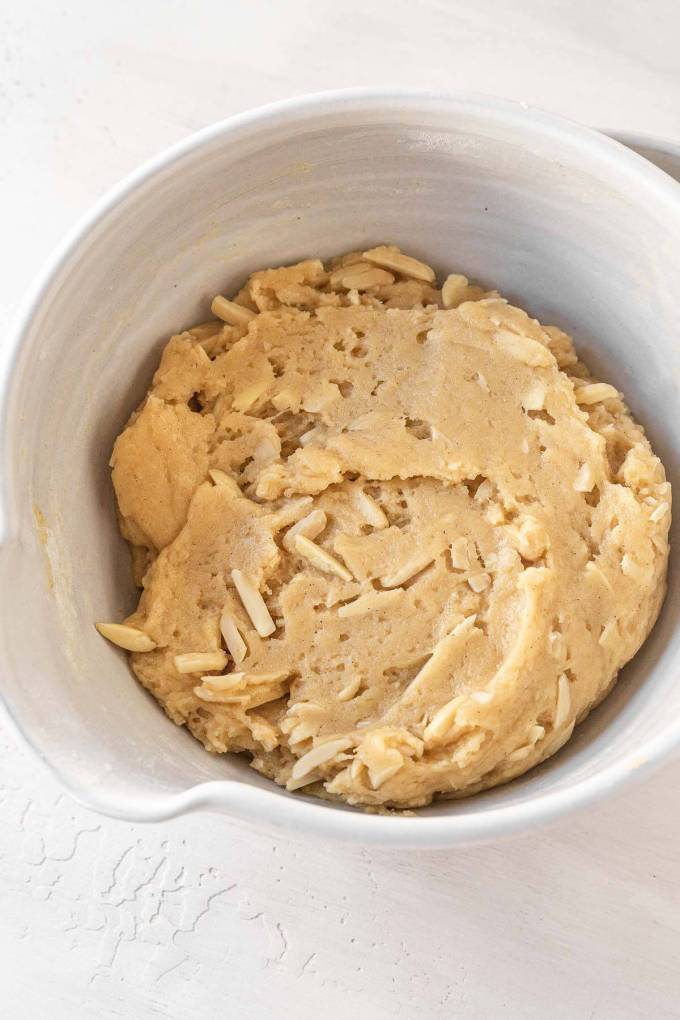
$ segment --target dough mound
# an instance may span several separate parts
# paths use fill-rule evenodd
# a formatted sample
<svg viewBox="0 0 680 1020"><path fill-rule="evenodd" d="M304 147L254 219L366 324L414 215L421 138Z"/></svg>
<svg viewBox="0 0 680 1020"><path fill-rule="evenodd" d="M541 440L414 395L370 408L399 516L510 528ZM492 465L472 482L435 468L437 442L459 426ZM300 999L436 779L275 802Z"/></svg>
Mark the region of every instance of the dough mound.
<svg viewBox="0 0 680 1020"><path fill-rule="evenodd" d="M455 275L438 290L432 270L389 245L370 252L257 272L231 302L217 297L212 308L221 318L171 337L146 399L117 440L111 461L122 533L131 544L141 600L126 625L143 631L152 650L132 652L132 669L176 723L186 725L210 752L248 752L253 767L284 786L361 805L406 808L427 804L434 796L464 796L515 778L556 752L615 682L619 670L638 650L656 619L665 590L671 498L663 467L614 387L594 381L575 354L569 337Z"/></svg>

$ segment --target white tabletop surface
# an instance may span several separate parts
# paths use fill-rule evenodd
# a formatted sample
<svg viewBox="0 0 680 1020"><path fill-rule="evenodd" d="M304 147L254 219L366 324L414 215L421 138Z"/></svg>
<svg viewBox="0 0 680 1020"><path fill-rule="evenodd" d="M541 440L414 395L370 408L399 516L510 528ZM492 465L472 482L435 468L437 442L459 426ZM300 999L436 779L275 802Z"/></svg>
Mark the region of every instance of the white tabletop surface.
<svg viewBox="0 0 680 1020"><path fill-rule="evenodd" d="M279 838L215 816L199 815L163 825L136 826L103 819L77 807L7 734L0 733L0 993L7 1018L131 1018L339 1018L517 1018L521 1020L664 1020L680 1016L680 761L596 808L539 833L462 852L379 852ZM680 139L680 7L677 0L420 0L246 0L117 0L0 0L0 224L0 326L5 324L36 269L61 235L100 193L143 160L195 129L248 107L307 91L354 85L392 85L486 91L547 107L589 123Z"/></svg>

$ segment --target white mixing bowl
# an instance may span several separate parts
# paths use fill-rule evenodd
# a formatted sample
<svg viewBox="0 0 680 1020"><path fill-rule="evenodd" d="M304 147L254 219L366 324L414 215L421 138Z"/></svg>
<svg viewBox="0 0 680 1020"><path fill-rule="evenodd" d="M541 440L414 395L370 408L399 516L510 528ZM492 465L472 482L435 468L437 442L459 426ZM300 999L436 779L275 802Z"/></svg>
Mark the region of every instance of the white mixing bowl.
<svg viewBox="0 0 680 1020"><path fill-rule="evenodd" d="M144 392L168 334L207 318L212 295L231 292L251 270L389 241L435 265L440 273L452 269L492 285L546 322L555 322L574 333L578 348L597 375L622 389L676 483L680 450L680 186L633 152L604 136L532 109L488 99L424 94L354 92L306 97L239 116L194 135L133 174L98 205L52 261L20 317L3 377L1 697L17 728L76 798L99 811L130 819L151 821L201 807L297 831L390 846L459 845L525 829L599 797L631 775L658 762L680 742L678 582L675 572L660 623L612 693L555 758L509 785L467 800L438 803L412 817L371 815L282 791L234 756L211 756L183 730L174 726L132 677L124 656L97 635L92 621L123 618L136 602L125 546L118 534L107 462L114 438Z"/></svg>

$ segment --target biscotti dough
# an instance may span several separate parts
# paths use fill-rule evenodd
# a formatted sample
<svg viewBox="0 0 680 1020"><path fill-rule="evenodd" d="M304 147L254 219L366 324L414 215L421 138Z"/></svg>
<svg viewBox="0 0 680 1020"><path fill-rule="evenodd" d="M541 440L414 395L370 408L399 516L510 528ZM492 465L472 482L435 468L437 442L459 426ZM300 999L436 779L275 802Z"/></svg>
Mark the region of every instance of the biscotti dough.
<svg viewBox="0 0 680 1020"><path fill-rule="evenodd" d="M361 805L410 807L427 804L435 795L462 796L507 781L552 755L606 693L649 633L664 597L671 493L662 465L613 386L593 380L566 335L453 274L439 290L429 267L388 246L335 259L325 267L318 259L254 274L234 300L215 299L216 320L171 337L146 399L116 442L111 461L122 533L132 545L136 580L143 588L138 610L122 625L103 625L102 633L131 650L132 669L177 724L184 724L212 752L247 752L254 767L280 784Z"/></svg>

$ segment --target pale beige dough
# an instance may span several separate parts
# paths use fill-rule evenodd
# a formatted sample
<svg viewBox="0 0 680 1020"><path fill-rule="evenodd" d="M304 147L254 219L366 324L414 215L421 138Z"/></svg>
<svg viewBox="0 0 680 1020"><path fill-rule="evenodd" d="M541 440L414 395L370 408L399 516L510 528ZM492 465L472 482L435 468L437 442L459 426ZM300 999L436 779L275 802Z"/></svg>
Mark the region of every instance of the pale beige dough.
<svg viewBox="0 0 680 1020"><path fill-rule="evenodd" d="M131 655L133 670L177 724L186 724L211 752L248 751L254 767L281 784L362 805L410 807L426 804L435 796L466 795L516 777L555 752L611 687L621 666L634 655L652 627L664 594L671 498L663 467L613 387L596 385L575 355L569 336L455 276L441 294L427 272L379 249L372 263L355 252L326 266L316 260L254 274L234 301L255 314L234 325L211 322L170 339L146 400L117 440L111 461L123 535L133 544L135 572L143 590L138 609L126 623L145 632L157 647ZM179 672L174 656L232 648L225 670ZM244 577L259 601L257 629L235 584Z"/></svg>

